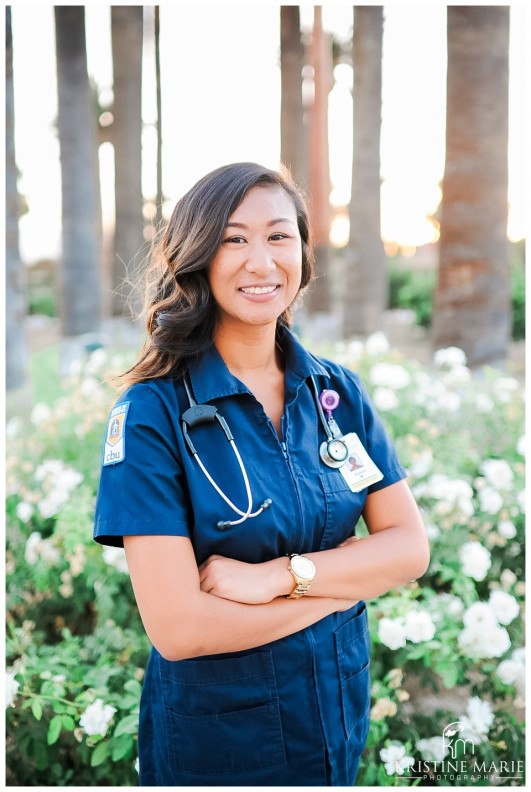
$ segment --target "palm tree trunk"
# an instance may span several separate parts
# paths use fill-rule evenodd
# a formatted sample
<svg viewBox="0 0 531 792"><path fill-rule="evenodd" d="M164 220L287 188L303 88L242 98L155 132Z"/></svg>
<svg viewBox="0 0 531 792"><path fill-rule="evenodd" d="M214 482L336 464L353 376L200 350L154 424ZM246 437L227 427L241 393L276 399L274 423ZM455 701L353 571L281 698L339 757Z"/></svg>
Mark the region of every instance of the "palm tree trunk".
<svg viewBox="0 0 531 792"><path fill-rule="evenodd" d="M17 185L17 171L15 153L14 122L13 54L12 47L11 10L8 6L6 12L6 296L6 389L11 390L21 388L25 383L25 372L27 352L24 324L26 309L24 269L19 255L19 232L18 227L20 208L20 201Z"/></svg>
<svg viewBox="0 0 531 792"><path fill-rule="evenodd" d="M448 6L448 53L446 157L441 210L440 262L434 303L433 342L435 347L457 346L464 350L470 366L506 359L511 328L510 283L507 231L508 207L508 77L509 7L486 7Z"/></svg>
<svg viewBox="0 0 531 792"><path fill-rule="evenodd" d="M320 6L315 6L311 50L311 61L314 71L314 100L309 113L308 143L309 147L308 182L310 216L314 240L317 278L308 294L307 303L310 313L329 312L331 308L330 293L330 286L327 279L329 267L330 195L330 185L328 134L328 95L333 85L332 68L332 49L330 39L324 32L322 26L322 10Z"/></svg>
<svg viewBox="0 0 531 792"><path fill-rule="evenodd" d="M98 243L97 200L94 175L96 150L95 142L96 126L91 100L87 71L84 6L55 6L55 17L58 93L58 123L61 154L62 194L63 331L66 336L74 336L99 329L101 320L100 277L101 256Z"/></svg>
<svg viewBox="0 0 531 792"><path fill-rule="evenodd" d="M141 301L133 286L138 270L138 263L144 243L143 232L143 206L141 176L141 138L142 134L141 89L143 31L143 6L111 6L114 96L113 113L114 117L112 135L115 154L115 227L113 269L113 313L118 316L129 310L139 311Z"/></svg>
<svg viewBox="0 0 531 792"><path fill-rule="evenodd" d="M156 91L157 117L157 160L156 158L157 178L156 212L155 221L156 227L159 228L163 221L162 207L164 199L162 180L162 100L160 58L160 7L157 5L154 10L154 28L155 50L155 69Z"/></svg>
<svg viewBox="0 0 531 792"><path fill-rule="evenodd" d="M303 132L302 72L303 62L303 47L301 39L300 22L300 12L298 6L280 6L281 45L280 49L281 71L281 162L289 168L296 183L303 187L306 180L305 175Z"/></svg>
<svg viewBox="0 0 531 792"><path fill-rule="evenodd" d="M346 338L356 334L367 335L381 328L383 312L387 301L387 276L386 259L380 232L380 150L382 69L383 8L375 6L354 6L353 46L354 82L353 96L354 118L352 182L352 192L350 206L350 237L348 251L349 258L345 275L346 285L343 333Z"/></svg>

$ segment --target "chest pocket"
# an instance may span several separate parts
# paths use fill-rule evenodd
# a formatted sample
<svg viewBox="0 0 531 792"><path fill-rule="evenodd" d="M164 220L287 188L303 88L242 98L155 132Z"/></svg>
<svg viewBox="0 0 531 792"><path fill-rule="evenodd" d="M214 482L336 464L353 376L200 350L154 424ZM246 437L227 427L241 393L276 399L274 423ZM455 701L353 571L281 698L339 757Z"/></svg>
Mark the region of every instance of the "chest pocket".
<svg viewBox="0 0 531 792"><path fill-rule="evenodd" d="M352 535L354 528L358 521L366 501L367 493L366 488L356 493L352 492L338 469L327 469L319 473L320 482L324 495L326 510L324 531L320 549L324 550L333 548Z"/></svg>
<svg viewBox="0 0 531 792"><path fill-rule="evenodd" d="M284 764L286 760L272 653L266 651L230 658L170 662L161 658L160 675L163 692L169 761L175 771L218 776Z"/></svg>

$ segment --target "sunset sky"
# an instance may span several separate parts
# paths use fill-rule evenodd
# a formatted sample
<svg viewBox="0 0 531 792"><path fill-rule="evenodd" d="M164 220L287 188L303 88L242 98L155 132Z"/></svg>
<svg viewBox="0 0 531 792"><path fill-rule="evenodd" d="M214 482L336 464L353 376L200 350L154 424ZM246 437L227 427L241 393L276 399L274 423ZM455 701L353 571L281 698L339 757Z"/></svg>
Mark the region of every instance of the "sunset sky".
<svg viewBox="0 0 531 792"><path fill-rule="evenodd" d="M253 160L278 168L280 147L279 13L277 5L174 4L161 5L161 49L163 92L163 185L169 208L203 173L230 161ZM402 245L419 246L434 239L434 228L427 218L438 207L444 163L445 86L446 57L445 23L446 7L438 4L385 6L381 161L382 183L382 237ZM54 41L53 6L13 3L13 29L17 164L21 174L19 186L29 205L29 213L21 219L21 253L26 262L58 254L60 247L60 182L59 151L54 125L57 110ZM525 234L525 171L524 164L525 120L525 9L517 3L511 7L509 191L510 215L508 233L513 240ZM333 204L339 206L349 202L352 149L351 68L339 66L329 104L330 163ZM105 4L90 4L86 13L89 71L102 90L112 90L112 67L110 47L110 7ZM153 195L155 187L155 107L153 54L149 45L145 51L143 170L144 195ZM352 5L323 4L323 26L345 41L351 35ZM112 221L112 148L109 143L100 150L104 219ZM301 7L302 27L311 27L314 6ZM339 223L333 232L340 242L346 230Z"/></svg>

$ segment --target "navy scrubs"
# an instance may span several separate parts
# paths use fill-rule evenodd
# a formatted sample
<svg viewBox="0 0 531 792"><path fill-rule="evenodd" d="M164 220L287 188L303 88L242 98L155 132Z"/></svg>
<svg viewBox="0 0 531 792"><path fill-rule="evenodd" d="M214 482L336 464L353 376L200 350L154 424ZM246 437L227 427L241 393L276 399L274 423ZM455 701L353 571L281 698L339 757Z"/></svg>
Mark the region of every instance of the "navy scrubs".
<svg viewBox="0 0 531 792"><path fill-rule="evenodd" d="M285 402L281 442L270 419L247 387L231 374L213 345L188 371L196 402L214 404L227 421L248 472L255 511L265 498L273 499L270 509L222 532L216 523L239 518L208 482L184 442L179 416L189 407L182 379L160 378L133 385L118 401L117 420L109 421L108 440L118 439L119 452L104 457L95 518L95 539L102 544L123 546L123 535L177 535L191 538L198 564L214 553L255 564L292 553L307 553L333 548L353 534L368 494L403 479L406 473L357 375L332 362L310 355L287 329L281 341L285 357ZM293 635L249 650L169 662L153 648L147 667L140 709L139 745L140 785L226 786L353 785L368 731L370 697L368 624L365 605L362 601L348 611L336 613ZM343 433L355 432L383 474L383 479L358 493L352 493L340 472L323 464L317 451L325 437L310 386L309 376L315 376L319 389L333 388L342 400L334 415ZM245 512L247 498L240 468L220 426L214 424L195 427L190 435L204 465L233 503Z"/></svg>

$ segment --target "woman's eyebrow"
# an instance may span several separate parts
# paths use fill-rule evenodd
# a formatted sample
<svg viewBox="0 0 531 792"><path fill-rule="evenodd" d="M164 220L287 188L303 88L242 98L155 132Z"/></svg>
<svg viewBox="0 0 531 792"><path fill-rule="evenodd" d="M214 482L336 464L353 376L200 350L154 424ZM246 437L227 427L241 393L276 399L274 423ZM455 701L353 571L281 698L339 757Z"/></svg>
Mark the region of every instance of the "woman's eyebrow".
<svg viewBox="0 0 531 792"><path fill-rule="evenodd" d="M281 218L276 218L270 221L266 224L268 228L269 227L274 225L278 223L286 222L294 225L293 221L288 218L280 217ZM233 227L245 229L248 229L248 226L246 224L232 221L228 221L225 227Z"/></svg>

